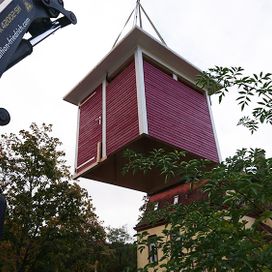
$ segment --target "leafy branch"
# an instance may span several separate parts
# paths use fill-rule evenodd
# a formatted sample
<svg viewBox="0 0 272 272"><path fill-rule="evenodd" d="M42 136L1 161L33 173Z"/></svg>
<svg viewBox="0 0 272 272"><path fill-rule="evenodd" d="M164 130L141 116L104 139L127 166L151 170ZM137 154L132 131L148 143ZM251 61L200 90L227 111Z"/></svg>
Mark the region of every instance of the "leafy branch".
<svg viewBox="0 0 272 272"><path fill-rule="evenodd" d="M148 264L139 271L147 272L151 269L162 269L166 271L266 271L272 271L271 255L272 251L272 185L272 158L265 158L265 151L261 149L240 149L234 155L211 169L203 167L203 162L196 163L196 159L185 162L186 156L175 156L176 153L157 150L146 154L127 151L129 158L129 165L126 170L141 171L145 168L148 173L153 168L160 169L162 176L173 171L175 176L189 175L192 181L204 181L198 189L203 190L203 199L188 203L172 204L172 199L160 198L160 208L154 210L154 203L151 199L145 203L145 209L140 221L142 225L153 226L163 221L166 225L162 233L158 233L156 243L158 248L162 253L158 264ZM138 233L139 248L142 252L148 245L148 236L151 234L145 231ZM184 182L190 183L190 179Z"/></svg>
<svg viewBox="0 0 272 272"><path fill-rule="evenodd" d="M184 182L188 181L192 182L198 180L202 176L205 169L211 163L207 160L198 160L194 159L187 161L185 158L187 152L181 151L174 151L168 152L162 149L155 149L146 154L133 151L133 150L128 149L124 152L124 156L128 161L122 172L125 174L131 171L134 175L137 172L143 172L145 175L153 169L159 170L161 175L165 176L165 181L169 180L172 177L181 177Z"/></svg>
<svg viewBox="0 0 272 272"><path fill-rule="evenodd" d="M210 68L207 72L203 72L197 79L197 85L202 88L206 88L210 96L211 95L218 95L219 103L221 103L223 99L233 86L238 88L238 95L236 100L242 111L254 103L250 116L244 116L239 120L238 125L242 125L248 128L253 134L259 127L259 125L264 123L268 124L272 124L272 73L265 73L255 74L248 76L244 76L244 69L240 67L229 67L231 68L216 66L214 68Z"/></svg>

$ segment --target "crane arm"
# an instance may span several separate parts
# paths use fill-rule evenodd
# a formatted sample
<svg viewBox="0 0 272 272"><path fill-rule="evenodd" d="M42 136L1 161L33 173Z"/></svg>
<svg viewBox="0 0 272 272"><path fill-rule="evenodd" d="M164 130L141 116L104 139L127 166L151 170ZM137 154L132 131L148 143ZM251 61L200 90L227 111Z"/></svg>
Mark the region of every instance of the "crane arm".
<svg viewBox="0 0 272 272"><path fill-rule="evenodd" d="M77 20L73 12L66 10L62 0L0 0L0 78L4 72L32 53L33 47L59 29L71 24L76 24ZM63 15L60 18L59 15Z"/></svg>

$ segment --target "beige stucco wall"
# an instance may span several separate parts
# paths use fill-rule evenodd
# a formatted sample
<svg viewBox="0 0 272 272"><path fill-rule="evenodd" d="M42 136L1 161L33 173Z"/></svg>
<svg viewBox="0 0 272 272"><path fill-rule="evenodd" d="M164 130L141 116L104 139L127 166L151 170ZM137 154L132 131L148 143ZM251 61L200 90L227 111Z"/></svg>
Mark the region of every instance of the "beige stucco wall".
<svg viewBox="0 0 272 272"><path fill-rule="evenodd" d="M246 220L247 222L246 227L251 227L255 221L255 218L249 217L250 216L245 216L244 215L243 220ZM264 224L272 228L272 220L270 219L266 219L268 220L263 221Z"/></svg>
<svg viewBox="0 0 272 272"><path fill-rule="evenodd" d="M141 253L138 249L137 254L137 266L138 268L142 268L149 263L148 256L148 248L146 245L144 249ZM158 236L162 236L162 232L165 228L165 225L161 225L147 230L148 234L148 236L156 235ZM158 249L158 258L159 260L162 256L162 250L160 249ZM159 269L158 272L162 272L166 270ZM149 269L150 272L151 272L155 269ZM165 237L165 240L169 238ZM141 233L140 231L139 233Z"/></svg>
<svg viewBox="0 0 272 272"><path fill-rule="evenodd" d="M142 268L149 263L148 256L148 248L146 245L144 249L141 253L138 249L137 254L137 266L138 268ZM149 234L145 237L147 238L147 236L157 235L158 236L163 236L163 235L162 231L165 229L165 225L162 225L146 230L148 233ZM246 227L251 227L255 220L254 218L248 216L244 216L243 219L247 221ZM272 227L272 220L270 219L264 222L264 223L269 226ZM160 249L158 249L158 259L159 261L162 256L162 250ZM156 271L161 272L165 271L166 270L156 268L159 269ZM154 271L153 267L152 269L149 269L149 272L150 272ZM168 241L166 240L170 238L169 237L165 237L165 241ZM138 232L139 235L142 232Z"/></svg>

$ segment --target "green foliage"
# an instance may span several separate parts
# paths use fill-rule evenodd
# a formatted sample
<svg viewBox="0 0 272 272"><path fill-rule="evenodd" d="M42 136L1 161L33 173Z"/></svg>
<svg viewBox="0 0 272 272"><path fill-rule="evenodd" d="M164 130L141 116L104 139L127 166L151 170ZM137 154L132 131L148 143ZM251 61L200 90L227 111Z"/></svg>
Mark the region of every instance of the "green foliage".
<svg viewBox="0 0 272 272"><path fill-rule="evenodd" d="M106 272L110 271L113 272L135 272L137 269L137 253L136 244L132 242L132 239L128 233L126 228L123 226L120 228L116 228L108 227L107 230L108 254L108 261L103 263L102 270Z"/></svg>
<svg viewBox="0 0 272 272"><path fill-rule="evenodd" d="M206 88L211 96L212 95L217 94L219 99L219 104L232 87L237 87L238 91L237 99L236 100L242 111L252 105L251 115L242 117L237 124L242 125L248 128L253 134L258 128L260 123L272 124L272 73L266 73L254 74L250 76L246 76L243 74L244 70L240 67L233 67L229 68L216 66L203 73L197 80L197 84L202 88Z"/></svg>
<svg viewBox="0 0 272 272"><path fill-rule="evenodd" d="M108 228L107 226L107 240L109 244L123 244L130 243L132 239L127 230L125 226L123 226L119 228L113 228L109 226Z"/></svg>
<svg viewBox="0 0 272 272"><path fill-rule="evenodd" d="M50 135L53 126L43 124L40 128L36 124L32 124L29 131L21 130L18 136L14 134L1 136L0 171L1 188L8 201L8 209L5 224L4 239L0 245L0 271L40 271L93 271L95 262L102 258L105 247L105 233L99 222L87 192L77 184L70 182L69 168L65 165L64 152L59 149L61 142Z"/></svg>
<svg viewBox="0 0 272 272"><path fill-rule="evenodd" d="M159 266L167 271L272 271L272 211L272 158L266 159L264 151L259 149L241 149L232 157L228 158L216 167L208 171L198 166L203 164L200 160L197 165L196 160L188 161L184 164L177 160L173 160L173 153L160 152L163 156L163 160L172 161L168 171L174 170L174 174L186 175L192 178L184 182L188 182L202 180L206 181L202 188L205 198L201 201L195 202L189 205L181 205L169 206L156 212L147 210L144 216L149 219L151 224L163 217L168 223L162 236L158 237L157 246L163 251L162 261ZM135 155L131 156L129 169L140 170L146 166L146 161L150 160L149 165L153 164L158 167L156 156L152 152L151 156ZM139 249L142 250L147 244L147 233L141 233L139 237ZM161 164L159 168L162 174L169 173L165 168L165 164ZM141 271L147 271L155 264L149 264ZM133 158L137 158L137 164L133 166ZM138 159L144 156L143 165ZM165 236L169 239L164 240Z"/></svg>
<svg viewBox="0 0 272 272"><path fill-rule="evenodd" d="M211 163L206 160L192 160L188 163L185 159L186 153L183 151L175 151L167 152L162 149L155 149L146 154L136 152L129 149L124 151L124 155L128 160L128 162L123 169L124 174L130 171L134 174L138 171L144 172L145 174L153 169L158 169L161 174L165 176L165 181L172 177L179 177L186 181L196 181L200 179L202 171Z"/></svg>

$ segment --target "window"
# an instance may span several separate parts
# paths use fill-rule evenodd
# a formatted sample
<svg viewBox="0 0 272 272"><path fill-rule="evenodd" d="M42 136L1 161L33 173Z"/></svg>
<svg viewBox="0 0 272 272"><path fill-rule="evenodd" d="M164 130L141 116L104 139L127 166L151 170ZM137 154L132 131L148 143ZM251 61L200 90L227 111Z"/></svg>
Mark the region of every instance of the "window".
<svg viewBox="0 0 272 272"><path fill-rule="evenodd" d="M148 237L148 257L149 263L157 263L158 261L157 243L157 236L155 235L153 235Z"/></svg>
<svg viewBox="0 0 272 272"><path fill-rule="evenodd" d="M176 204L178 204L179 200L179 195L175 195L177 196L174 196L174 200L173 202L174 206Z"/></svg>
<svg viewBox="0 0 272 272"><path fill-rule="evenodd" d="M159 204L157 201L155 204L154 202L154 211L158 210Z"/></svg>

